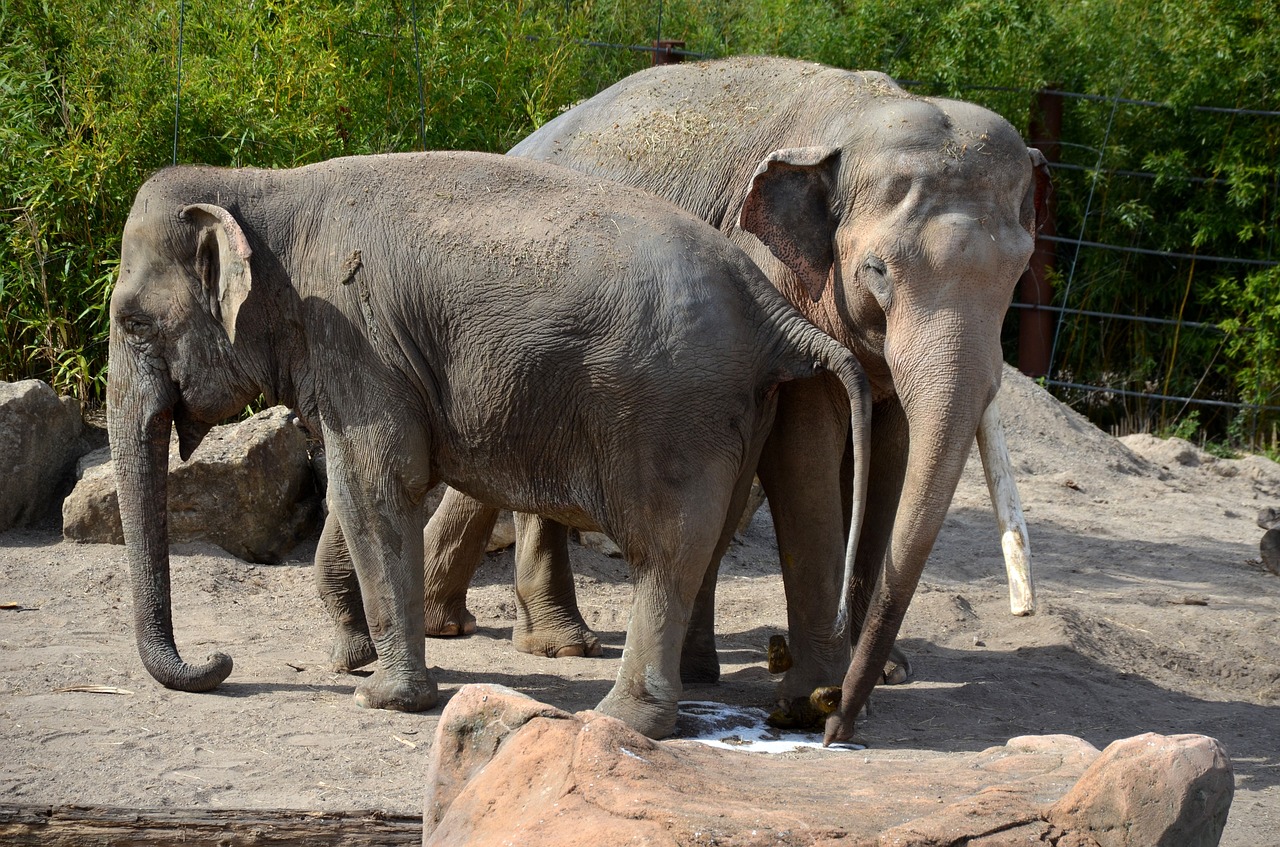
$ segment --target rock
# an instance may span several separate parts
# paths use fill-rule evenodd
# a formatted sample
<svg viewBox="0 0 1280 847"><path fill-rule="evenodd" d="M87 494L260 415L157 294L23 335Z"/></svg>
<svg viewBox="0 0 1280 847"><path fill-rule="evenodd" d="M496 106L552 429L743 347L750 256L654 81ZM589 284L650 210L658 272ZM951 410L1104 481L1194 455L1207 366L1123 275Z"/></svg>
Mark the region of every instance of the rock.
<svg viewBox="0 0 1280 847"><path fill-rule="evenodd" d="M1258 526L1265 530L1280 528L1280 510L1275 507L1268 507L1259 511L1256 520Z"/></svg>
<svg viewBox="0 0 1280 847"><path fill-rule="evenodd" d="M753 481L746 507L738 522L735 533L739 536L745 534L758 511L767 501L763 488L757 477Z"/></svg>
<svg viewBox="0 0 1280 847"><path fill-rule="evenodd" d="M516 540L516 531L513 513L504 510L499 515L486 547L486 552L495 552L512 546Z"/></svg>
<svg viewBox="0 0 1280 847"><path fill-rule="evenodd" d="M591 531L577 531L576 536L579 544L583 547L613 558L622 558L623 554L620 548L609 536L604 533Z"/></svg>
<svg viewBox="0 0 1280 847"><path fill-rule="evenodd" d="M55 513L58 499L65 494L76 459L89 448L85 441L85 427L78 402L72 398L59 398L47 384L36 379L10 383L0 381L0 466L5 474L4 483L0 488L0 531L33 523Z"/></svg>
<svg viewBox="0 0 1280 847"><path fill-rule="evenodd" d="M206 540L245 560L267 564L279 562L290 549L315 530L320 514L320 498L308 453L306 438L285 407L276 407L259 413L241 423L213 428L187 462L180 460L176 438L171 439L169 461L169 527L171 543ZM83 475L63 504L64 535L73 541L123 544L113 466L108 455L97 454L82 461Z"/></svg>
<svg viewBox="0 0 1280 847"><path fill-rule="evenodd" d="M1097 758L1069 793L1047 811L1048 822L1067 830L1087 830L1101 847L1211 847L1218 844L1228 815L1234 788L1233 766L1221 745L1214 739L1201 735L1162 736L1149 733L1111 743Z"/></svg>
<svg viewBox="0 0 1280 847"><path fill-rule="evenodd" d="M988 847L1050 842L1062 847L1108 847L1112 844L1215 843L1208 841L1110 841L1112 819L1080 814L1064 800L1053 807L1058 817L1046 816L1045 807L1064 796L1094 797L1088 790L1074 787L1101 757L1096 748L1071 736L1027 736L975 754L916 759L846 751L811 749L775 756L716 748L688 740L653 741L592 710L572 715L497 685L467 685L453 696L440 718L427 771L424 844L521 845L680 845L687 844L868 846L965 844ZM1116 744L1149 744L1175 751L1160 775L1144 771L1145 785L1159 784L1151 806L1126 807L1126 826L1135 833L1173 832L1163 822L1174 798L1184 798L1183 834L1212 833L1197 823L1208 816L1221 827L1230 800L1231 770L1215 741L1199 736L1147 736ZM1207 747L1182 741L1199 738L1217 748L1211 756ZM1117 774L1104 767L1103 780Z"/></svg>
<svg viewBox="0 0 1280 847"><path fill-rule="evenodd" d="M1265 568L1274 574L1280 575L1280 528L1273 528L1265 532L1260 542L1260 558Z"/></svg>

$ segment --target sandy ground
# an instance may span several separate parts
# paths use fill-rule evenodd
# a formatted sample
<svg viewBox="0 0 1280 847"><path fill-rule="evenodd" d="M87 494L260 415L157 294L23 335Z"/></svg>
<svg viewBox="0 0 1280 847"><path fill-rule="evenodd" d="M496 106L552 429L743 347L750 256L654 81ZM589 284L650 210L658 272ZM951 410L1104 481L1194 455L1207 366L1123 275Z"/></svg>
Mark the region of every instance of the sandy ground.
<svg viewBox="0 0 1280 847"><path fill-rule="evenodd" d="M1021 734L1069 733L1098 746L1145 731L1210 734L1222 742L1234 761L1237 790L1223 844L1250 847L1280 846L1280 579L1258 563L1257 510L1280 505L1280 466L1257 458L1216 462L1174 443L1134 436L1124 444L1098 431L1016 374L1001 393L1011 451L1030 528L1039 610L1032 618L1011 617L998 542L975 452L900 637L914 663L911 683L877 691L862 731L870 756L931 757L984 749ZM309 546L281 566L254 566L204 544L174 547L173 583L179 647L194 659L221 648L237 661L232 677L213 694L185 694L162 689L143 671L134 651L123 548L65 543L53 527L0 534L0 806L73 803L125 806L420 811L424 769L439 710L420 715L360 710L352 703L353 678L327 671L328 623L312 584ZM470 596L481 629L473 638L428 643L428 656L446 699L467 681L496 681L571 711L590 707L608 690L619 663L630 592L624 563L575 547L579 602L607 645L605 658L548 660L516 653L508 641L514 613L511 552L490 555ZM767 510L761 511L723 565L717 606L723 682L686 689L686 699L767 707L775 684L763 665L768 636L783 632L785 617ZM79 686L102 686L113 694L72 691Z"/></svg>

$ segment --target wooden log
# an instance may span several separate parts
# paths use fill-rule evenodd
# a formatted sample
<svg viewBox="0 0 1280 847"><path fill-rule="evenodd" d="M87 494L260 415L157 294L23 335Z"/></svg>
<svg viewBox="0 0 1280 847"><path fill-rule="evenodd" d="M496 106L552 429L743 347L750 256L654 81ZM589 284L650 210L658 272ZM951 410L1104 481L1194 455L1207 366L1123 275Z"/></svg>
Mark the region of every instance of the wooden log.
<svg viewBox="0 0 1280 847"><path fill-rule="evenodd" d="M97 847L152 847L186 842L231 847L262 847L266 845L317 845L321 847L382 847L386 845L420 845L422 838L422 816L397 815L374 811L319 812L280 809L226 810L195 808L135 809L65 805L61 806L0 806L0 844L13 846L68 847L91 844Z"/></svg>

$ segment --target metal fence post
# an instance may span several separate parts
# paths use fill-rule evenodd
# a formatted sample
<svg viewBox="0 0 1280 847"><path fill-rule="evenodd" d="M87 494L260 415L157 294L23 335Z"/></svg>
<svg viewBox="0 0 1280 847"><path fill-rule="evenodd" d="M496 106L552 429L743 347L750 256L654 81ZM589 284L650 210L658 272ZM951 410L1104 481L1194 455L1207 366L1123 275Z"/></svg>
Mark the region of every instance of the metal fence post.
<svg viewBox="0 0 1280 847"><path fill-rule="evenodd" d="M1052 304L1053 290L1049 277L1054 265L1055 248L1051 240L1056 234L1056 201L1051 191L1046 204L1046 215L1036 240L1036 245L1028 267L1018 283L1018 300L1029 307L1020 310L1019 321L1018 369L1031 377L1048 376L1054 326L1053 312L1038 307ZM1050 87L1038 92L1029 127L1029 145L1039 149L1051 165L1060 160L1060 142L1064 99Z"/></svg>

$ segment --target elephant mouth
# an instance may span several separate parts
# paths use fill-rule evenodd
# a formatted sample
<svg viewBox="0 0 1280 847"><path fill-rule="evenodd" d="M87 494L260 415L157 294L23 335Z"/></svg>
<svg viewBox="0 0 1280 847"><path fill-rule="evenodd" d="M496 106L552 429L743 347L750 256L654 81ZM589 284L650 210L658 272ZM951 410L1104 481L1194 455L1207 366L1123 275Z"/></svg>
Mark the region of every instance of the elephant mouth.
<svg viewBox="0 0 1280 847"><path fill-rule="evenodd" d="M195 417L185 402L179 397L173 408L173 418L179 441L179 452L182 460L186 461L199 446L213 425Z"/></svg>

